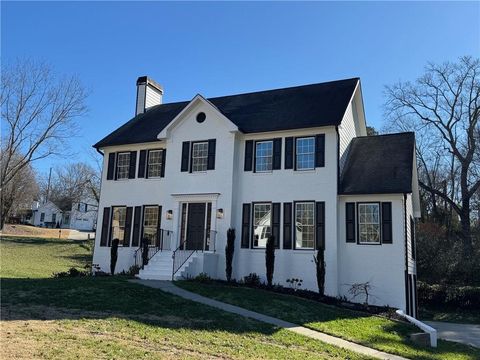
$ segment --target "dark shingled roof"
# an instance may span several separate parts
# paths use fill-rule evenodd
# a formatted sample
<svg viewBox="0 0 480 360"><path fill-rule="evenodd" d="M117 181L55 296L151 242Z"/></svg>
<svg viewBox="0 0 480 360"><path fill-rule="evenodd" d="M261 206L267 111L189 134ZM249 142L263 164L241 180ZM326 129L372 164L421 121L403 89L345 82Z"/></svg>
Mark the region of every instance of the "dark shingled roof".
<svg viewBox="0 0 480 360"><path fill-rule="evenodd" d="M340 188L340 194L376 194L399 193L412 193L413 158L415 146L415 137L413 131L404 133L359 137L352 140L343 173Z"/></svg>
<svg viewBox="0 0 480 360"><path fill-rule="evenodd" d="M339 125L358 82L358 78L348 79L309 85L234 95L207 99L215 106L244 133L262 132L293 129L335 125ZM158 135L181 111L189 102L170 103L154 106L145 113L138 115L94 145L97 149L107 146L148 142L156 141Z"/></svg>

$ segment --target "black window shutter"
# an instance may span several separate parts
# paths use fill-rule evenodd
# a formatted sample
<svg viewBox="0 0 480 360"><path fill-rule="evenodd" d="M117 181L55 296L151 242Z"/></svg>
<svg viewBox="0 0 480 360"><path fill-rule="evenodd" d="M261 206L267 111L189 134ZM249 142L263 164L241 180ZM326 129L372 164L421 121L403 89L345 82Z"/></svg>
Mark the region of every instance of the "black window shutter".
<svg viewBox="0 0 480 360"><path fill-rule="evenodd" d="M160 176L163 177L165 176L165 172L166 156L166 149L163 149L162 154L161 172Z"/></svg>
<svg viewBox="0 0 480 360"><path fill-rule="evenodd" d="M325 135L323 134L318 134L320 135L316 135L315 148L315 167L324 167L325 165Z"/></svg>
<svg viewBox="0 0 480 360"><path fill-rule="evenodd" d="M325 202L316 202L316 248L319 249L324 249L325 247Z"/></svg>
<svg viewBox="0 0 480 360"><path fill-rule="evenodd" d="M272 234L274 237L275 248L279 248L280 240L280 231L281 203L273 203L272 206Z"/></svg>
<svg viewBox="0 0 480 360"><path fill-rule="evenodd" d="M250 223L251 215L250 217L251 209L251 204L243 204L242 213L242 230L241 247L244 248L249 248L250 230Z"/></svg>
<svg viewBox="0 0 480 360"><path fill-rule="evenodd" d="M214 170L215 168L215 163L216 143L216 139L212 139L208 140L208 151L207 166L207 170Z"/></svg>
<svg viewBox="0 0 480 360"><path fill-rule="evenodd" d="M135 178L136 164L137 151L133 151L131 152L130 153L129 172L129 179L133 179Z"/></svg>
<svg viewBox="0 0 480 360"><path fill-rule="evenodd" d="M147 151L145 150L141 150L140 153L139 158L138 177L138 178L142 178L146 177L145 170L146 170L146 166L147 156L146 158Z"/></svg>
<svg viewBox="0 0 480 360"><path fill-rule="evenodd" d="M382 208L382 243L390 244L393 242L392 235L392 206L391 202L382 202L381 206Z"/></svg>
<svg viewBox="0 0 480 360"><path fill-rule="evenodd" d="M253 159L253 140L247 140L245 143L245 156L244 167L244 171L252 171Z"/></svg>
<svg viewBox="0 0 480 360"><path fill-rule="evenodd" d="M346 205L346 211L345 215L346 223L346 242L350 243L354 243L356 242L355 237L355 232L356 228L355 221L355 203L351 202L347 202Z"/></svg>
<svg viewBox="0 0 480 360"><path fill-rule="evenodd" d="M141 211L141 206L135 206L134 213L133 227L132 246L134 247L138 247L140 243L139 241L140 237L140 231Z"/></svg>
<svg viewBox="0 0 480 360"><path fill-rule="evenodd" d="M288 137L286 138L285 139L285 163L284 165L285 169L293 169L294 157L294 138L292 137Z"/></svg>
<svg viewBox="0 0 480 360"><path fill-rule="evenodd" d="M273 170L277 170L281 169L281 162L282 142L282 138L275 138L273 141L273 153L272 168Z"/></svg>
<svg viewBox="0 0 480 360"><path fill-rule="evenodd" d="M114 179L115 167L115 162L116 154L114 153L109 153L108 159L107 176L107 180L112 180Z"/></svg>
<svg viewBox="0 0 480 360"><path fill-rule="evenodd" d="M160 235L161 229L161 220L162 210L162 206L158 206L158 210L157 227L156 242L156 246L159 247L160 245L160 241L161 233Z"/></svg>
<svg viewBox="0 0 480 360"><path fill-rule="evenodd" d="M109 231L110 213L110 209L109 207L105 207L103 213L102 226L101 235L100 246L107 246L108 236Z"/></svg>
<svg viewBox="0 0 480 360"><path fill-rule="evenodd" d="M131 230L132 224L132 219L133 207L127 207L126 212L125 225L123 246L125 247L129 247L130 245Z"/></svg>
<svg viewBox="0 0 480 360"><path fill-rule="evenodd" d="M292 203L284 203L284 209L283 236L283 249L292 249Z"/></svg>
<svg viewBox="0 0 480 360"><path fill-rule="evenodd" d="M188 172L189 170L190 147L190 142L187 141L182 143L182 148L181 167L181 172Z"/></svg>

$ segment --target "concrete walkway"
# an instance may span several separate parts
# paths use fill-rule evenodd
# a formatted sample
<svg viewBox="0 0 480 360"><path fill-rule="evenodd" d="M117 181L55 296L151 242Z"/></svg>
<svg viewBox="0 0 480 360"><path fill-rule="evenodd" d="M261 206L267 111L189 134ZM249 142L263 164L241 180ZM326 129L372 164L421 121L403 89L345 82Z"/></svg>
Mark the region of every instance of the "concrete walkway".
<svg viewBox="0 0 480 360"><path fill-rule="evenodd" d="M380 359L399 360L406 360L405 358L395 355L393 355L369 348L364 346L313 330L288 322L239 307L218 301L187 291L176 286L171 281L145 280L129 280L132 282L158 289L178 296L186 299L200 303L242 316L253 319L295 332L295 333L315 339L339 347L344 348L362 354Z"/></svg>
<svg viewBox="0 0 480 360"><path fill-rule="evenodd" d="M451 341L458 342L473 346L480 348L480 325L470 324L460 324L444 322L434 321L423 321L427 324L431 326L437 330L438 338Z"/></svg>

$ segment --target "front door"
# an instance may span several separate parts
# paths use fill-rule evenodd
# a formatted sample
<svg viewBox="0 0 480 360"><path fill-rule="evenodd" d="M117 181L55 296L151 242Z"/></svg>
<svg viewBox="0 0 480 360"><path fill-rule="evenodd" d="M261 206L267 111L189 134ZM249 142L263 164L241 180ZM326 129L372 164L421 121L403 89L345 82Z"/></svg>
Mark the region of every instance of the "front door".
<svg viewBox="0 0 480 360"><path fill-rule="evenodd" d="M187 228L186 239L186 250L203 250L204 246L205 232L205 227L206 203L189 203L188 206Z"/></svg>

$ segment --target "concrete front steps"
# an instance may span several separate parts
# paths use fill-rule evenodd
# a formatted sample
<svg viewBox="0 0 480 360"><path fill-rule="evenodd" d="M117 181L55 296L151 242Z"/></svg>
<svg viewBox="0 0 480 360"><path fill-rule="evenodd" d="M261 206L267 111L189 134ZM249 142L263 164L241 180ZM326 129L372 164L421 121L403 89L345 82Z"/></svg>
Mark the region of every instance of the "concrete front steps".
<svg viewBox="0 0 480 360"><path fill-rule="evenodd" d="M140 271L137 277L144 280L172 280L173 262L173 251L160 251L152 257L147 265L142 269ZM197 253L194 253L176 273L174 279L180 279L185 276L188 272L188 267L196 261Z"/></svg>

